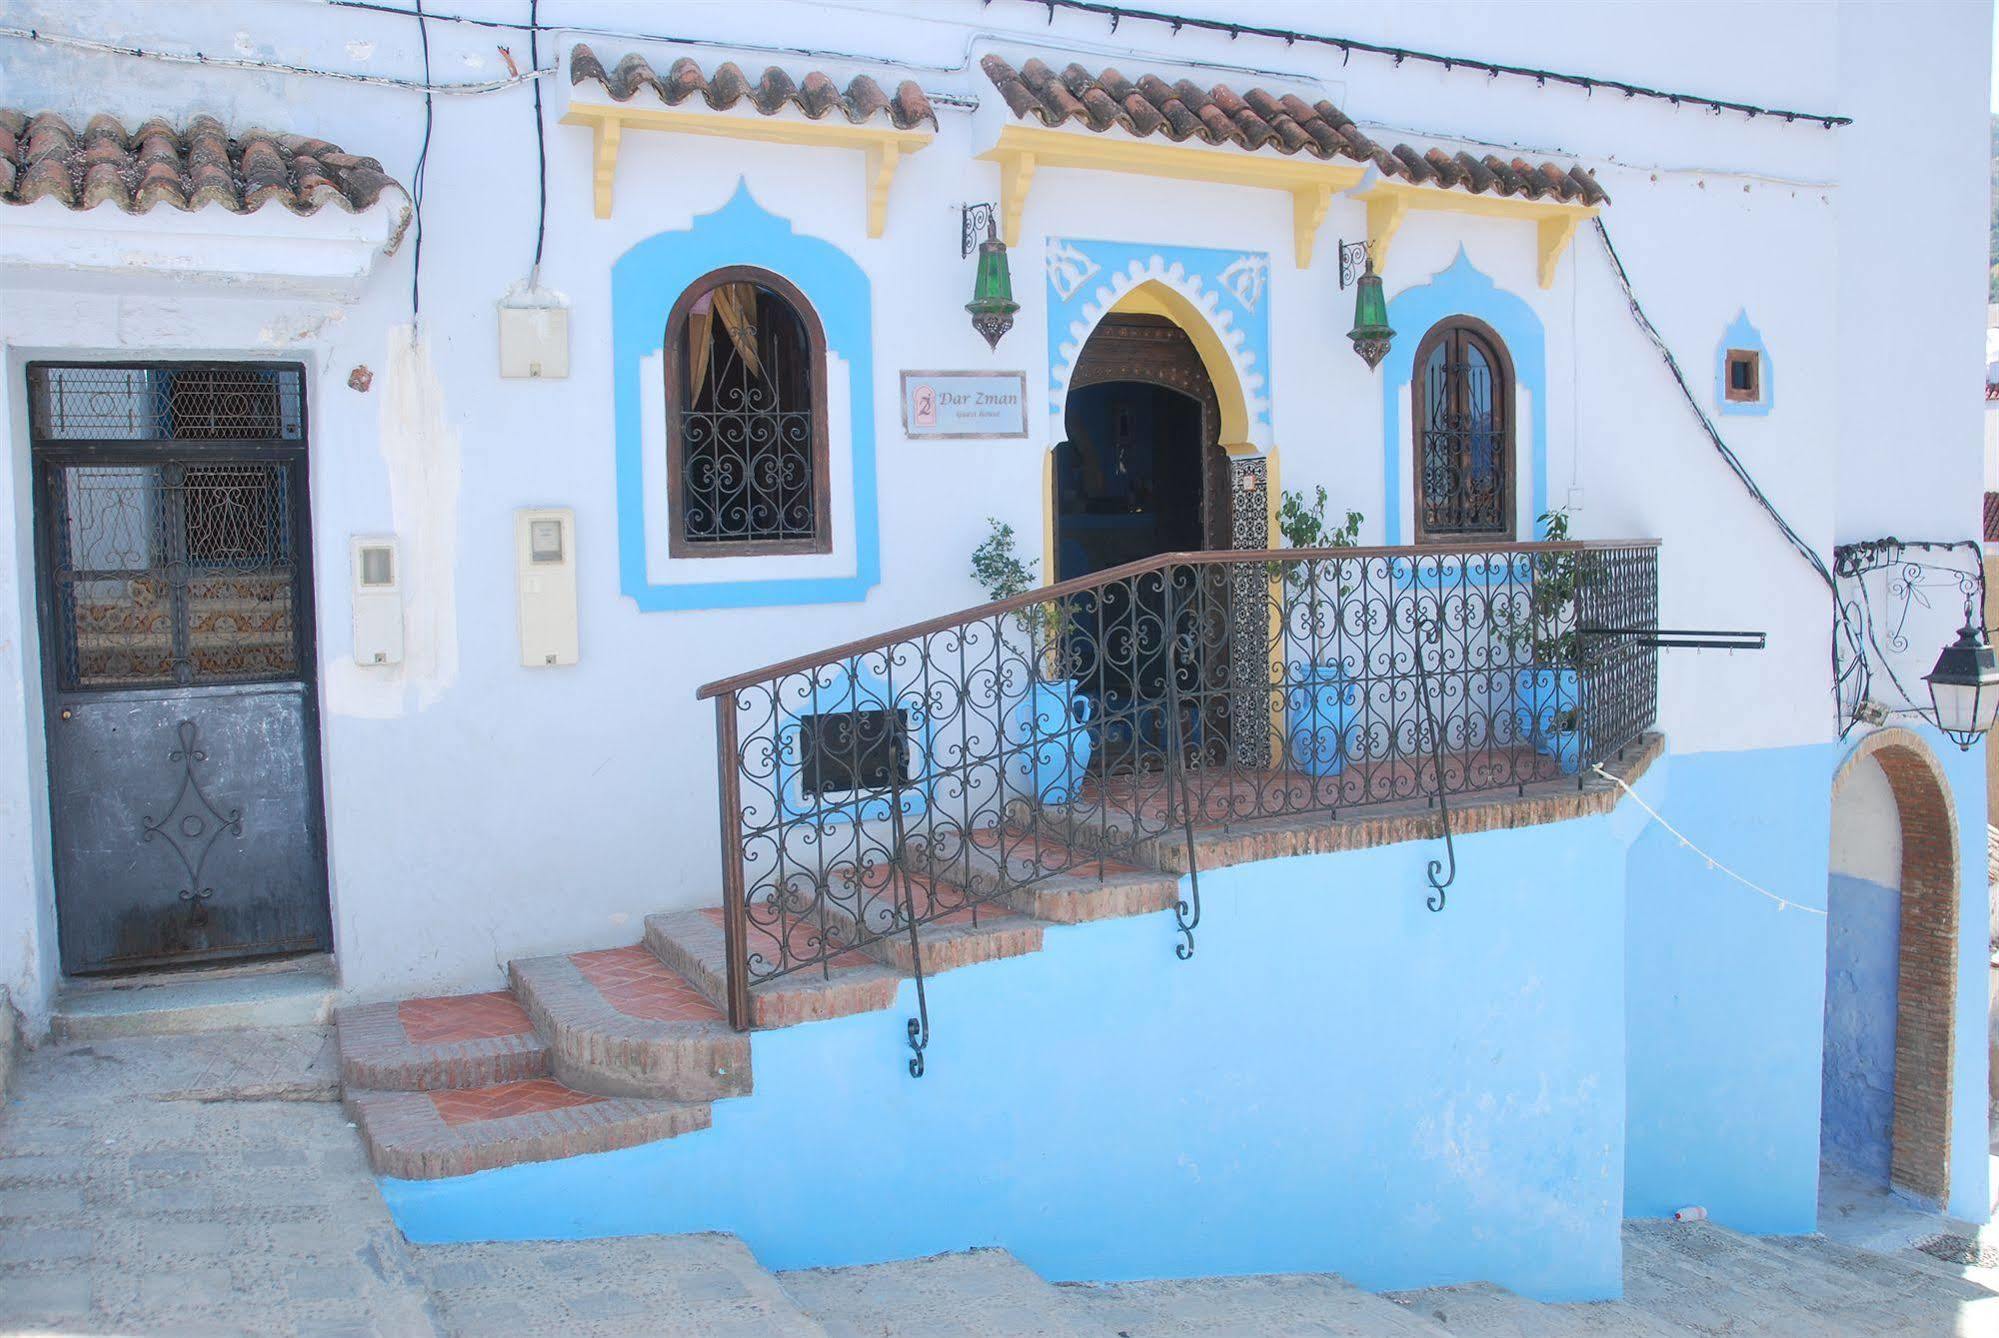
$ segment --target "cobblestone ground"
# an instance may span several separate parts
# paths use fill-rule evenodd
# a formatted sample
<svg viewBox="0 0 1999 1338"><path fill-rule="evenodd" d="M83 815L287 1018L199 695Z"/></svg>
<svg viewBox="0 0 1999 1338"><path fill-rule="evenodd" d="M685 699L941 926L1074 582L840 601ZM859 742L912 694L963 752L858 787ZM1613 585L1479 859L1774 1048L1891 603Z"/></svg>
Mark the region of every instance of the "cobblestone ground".
<svg viewBox="0 0 1999 1338"><path fill-rule="evenodd" d="M0 1118L0 1332L322 1336L468 1334L816 1334L741 1243L726 1237L415 1249L393 1227L335 1094L331 1035L319 1027L47 1046L24 1059Z"/></svg>

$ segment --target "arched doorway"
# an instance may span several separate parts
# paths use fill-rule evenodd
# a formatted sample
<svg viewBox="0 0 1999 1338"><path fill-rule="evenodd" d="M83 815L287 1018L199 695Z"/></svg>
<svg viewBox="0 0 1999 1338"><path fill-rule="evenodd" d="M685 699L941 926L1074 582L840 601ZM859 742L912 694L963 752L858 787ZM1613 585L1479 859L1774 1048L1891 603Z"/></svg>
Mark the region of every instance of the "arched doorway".
<svg viewBox="0 0 1999 1338"><path fill-rule="evenodd" d="M1839 770L1833 786L1821 1120L1821 1160L1829 1170L1900 1189L1940 1204L1948 1197L1959 892L1956 820L1944 774L1926 744L1911 731L1892 727L1863 740Z"/></svg>
<svg viewBox="0 0 1999 1338"><path fill-rule="evenodd" d="M1229 546L1232 496L1228 456L1221 444L1222 407L1201 353L1188 332L1166 314L1115 310L1100 322L1078 355L1064 407L1064 438L1054 449L1052 468L1054 580L1070 580L1165 553ZM1205 698L1204 688L1226 673L1226 655L1207 655L1199 668L1171 668L1175 640L1215 646L1216 636L1188 637L1203 601L1192 596L1206 575L1187 573L1174 579L1119 582L1078 605L1071 634L1086 646L1080 658L1098 666L1088 693L1094 697L1097 767L1108 774L1159 765L1165 743L1169 673L1178 673L1183 747L1220 741L1227 712ZM1170 590L1182 596L1173 614L1175 636L1125 634L1123 630L1165 626Z"/></svg>

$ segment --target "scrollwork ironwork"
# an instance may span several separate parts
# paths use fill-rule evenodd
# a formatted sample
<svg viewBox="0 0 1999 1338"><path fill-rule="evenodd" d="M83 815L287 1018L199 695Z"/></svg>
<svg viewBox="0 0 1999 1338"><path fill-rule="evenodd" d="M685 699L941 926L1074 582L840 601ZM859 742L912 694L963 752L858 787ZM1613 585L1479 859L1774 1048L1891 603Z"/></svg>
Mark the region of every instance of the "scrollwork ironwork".
<svg viewBox="0 0 1999 1338"><path fill-rule="evenodd" d="M1910 687L1933 662L1960 620L1984 626L1985 588L1982 547L1975 541L1910 541L1886 537L1835 547L1833 566L1835 585L1833 656L1835 698L1841 739L1862 723L1927 713L1922 689ZM1931 623L1921 641L1911 637L1911 623Z"/></svg>

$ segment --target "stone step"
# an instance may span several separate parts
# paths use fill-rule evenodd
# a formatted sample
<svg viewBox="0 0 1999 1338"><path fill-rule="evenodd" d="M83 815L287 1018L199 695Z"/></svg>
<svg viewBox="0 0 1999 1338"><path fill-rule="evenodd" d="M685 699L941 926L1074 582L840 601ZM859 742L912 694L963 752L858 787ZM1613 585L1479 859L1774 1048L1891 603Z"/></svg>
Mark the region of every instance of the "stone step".
<svg viewBox="0 0 1999 1338"><path fill-rule="evenodd" d="M1918 1319L1936 1319L1928 1306L1821 1260L1787 1253L1710 1222L1635 1221L1624 1224L1626 1302L1655 1319L1699 1330L1768 1334L1775 1338L1818 1338L1819 1334L1896 1335L1923 1331Z"/></svg>
<svg viewBox="0 0 1999 1338"><path fill-rule="evenodd" d="M1909 1296L1942 1296L1968 1306L1978 1306L1982 1315L1999 1305L1999 1292L1916 1249L1898 1254L1881 1254L1818 1236L1756 1236L1757 1244L1861 1278L1880 1288ZM1995 1322L1992 1332L1999 1332L1999 1322Z"/></svg>
<svg viewBox="0 0 1999 1338"><path fill-rule="evenodd" d="M1388 1298L1368 1293L1331 1274L1219 1277L1106 1284L1059 1284L1058 1289L1076 1312L1100 1326L1092 1331L1142 1338L1203 1335L1218 1338L1248 1333L1308 1334L1360 1338L1433 1338L1447 1331L1415 1311Z"/></svg>
<svg viewBox="0 0 1999 1338"><path fill-rule="evenodd" d="M854 1267L779 1272L778 1281L797 1304L833 1338L871 1338L889 1334L947 1338L996 1335L1066 1338L1076 1335L1109 1336L1102 1324L1076 1309L1064 1295L1003 1249L979 1249L906 1261Z"/></svg>
<svg viewBox="0 0 1999 1338"><path fill-rule="evenodd" d="M1548 1303L1534 1301L1491 1283L1466 1283L1384 1295L1447 1334L1496 1338L1679 1338L1689 1330L1656 1318L1623 1301Z"/></svg>
<svg viewBox="0 0 1999 1338"><path fill-rule="evenodd" d="M983 833L947 852L913 844L910 856L917 870L983 896L998 889L1010 907L1036 919L1065 925L1172 909L1179 896L1177 876L1135 867L1064 843L1033 827Z"/></svg>
<svg viewBox="0 0 1999 1338"><path fill-rule="evenodd" d="M771 979L751 992L752 1027L765 1029L883 1010L892 1006L903 975L863 953L850 950L828 961ZM645 943L655 956L687 978L717 1009L726 1009L727 975L723 912L716 907L656 914L647 918ZM751 952L776 952L775 931L752 930ZM789 928L801 956L809 955L811 926L800 924Z"/></svg>
<svg viewBox="0 0 1999 1338"><path fill-rule="evenodd" d="M346 1087L413 1091L481 1087L550 1075L548 1047L536 1033L532 1021L510 993L491 993L427 998L345 1007L335 1014L342 1082Z"/></svg>
<svg viewBox="0 0 1999 1338"><path fill-rule="evenodd" d="M709 1126L712 1111L708 1104L598 1096L573 1089L551 1079L532 1079L479 1088L414 1092L348 1090L344 1105L360 1131L372 1165L378 1174L407 1179L434 1179L524 1163L613 1150L667 1138Z"/></svg>
<svg viewBox="0 0 1999 1338"><path fill-rule="evenodd" d="M749 1038L731 1029L717 1006L642 943L627 947L517 960L508 966L513 992L548 1046L550 1071L564 1085L593 1094L703 1102L746 1093L751 1085Z"/></svg>
<svg viewBox="0 0 1999 1338"><path fill-rule="evenodd" d="M57 1040L88 1041L147 1035L175 1035L254 1028L323 1025L331 1016L337 983L331 959L321 954L268 963L67 982L53 1003L50 1020L51 1033Z"/></svg>

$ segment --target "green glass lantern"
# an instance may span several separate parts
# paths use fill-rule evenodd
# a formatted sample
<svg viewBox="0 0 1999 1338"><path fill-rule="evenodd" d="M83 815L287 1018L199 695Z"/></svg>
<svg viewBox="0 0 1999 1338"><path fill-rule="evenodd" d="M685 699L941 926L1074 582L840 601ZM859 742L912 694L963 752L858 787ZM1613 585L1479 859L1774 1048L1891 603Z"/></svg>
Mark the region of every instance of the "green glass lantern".
<svg viewBox="0 0 1999 1338"><path fill-rule="evenodd" d="M1373 268L1370 255L1363 273L1356 282L1357 291L1354 326L1348 335L1358 353L1371 369L1375 369L1389 351L1395 332L1388 324L1385 297L1382 281Z"/></svg>
<svg viewBox="0 0 1999 1338"><path fill-rule="evenodd" d="M979 243L974 294L966 309L971 315L973 328L995 349L1000 339L1012 326L1019 304L1013 299L1006 245L996 237L996 224L989 217L987 237Z"/></svg>

